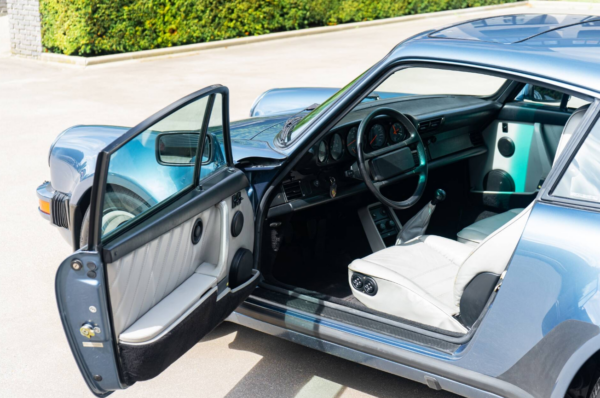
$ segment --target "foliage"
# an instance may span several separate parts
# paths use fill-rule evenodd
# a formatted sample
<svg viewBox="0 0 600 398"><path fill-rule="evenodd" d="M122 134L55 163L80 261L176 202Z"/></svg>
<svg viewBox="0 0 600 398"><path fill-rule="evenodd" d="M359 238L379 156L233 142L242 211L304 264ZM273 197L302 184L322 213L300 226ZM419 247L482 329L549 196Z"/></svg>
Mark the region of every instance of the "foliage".
<svg viewBox="0 0 600 398"><path fill-rule="evenodd" d="M397 16L511 2L516 0L40 0L40 9L42 20L42 44L47 51L84 56L136 51L255 35L351 22L372 20Z"/></svg>

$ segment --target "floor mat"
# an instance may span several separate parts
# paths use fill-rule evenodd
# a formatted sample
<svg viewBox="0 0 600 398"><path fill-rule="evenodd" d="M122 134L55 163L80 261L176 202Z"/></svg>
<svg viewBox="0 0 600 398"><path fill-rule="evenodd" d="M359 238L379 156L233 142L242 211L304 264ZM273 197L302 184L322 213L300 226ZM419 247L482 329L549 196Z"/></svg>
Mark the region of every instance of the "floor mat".
<svg viewBox="0 0 600 398"><path fill-rule="evenodd" d="M357 258L362 258L372 253L357 213L353 211L349 212L342 208L335 209L330 207L328 211L305 212L302 217L298 217L292 220L292 227L286 243L282 245L276 259L276 265L273 269L273 277L283 283L319 292L332 297L343 298L351 295L348 279L348 265Z"/></svg>

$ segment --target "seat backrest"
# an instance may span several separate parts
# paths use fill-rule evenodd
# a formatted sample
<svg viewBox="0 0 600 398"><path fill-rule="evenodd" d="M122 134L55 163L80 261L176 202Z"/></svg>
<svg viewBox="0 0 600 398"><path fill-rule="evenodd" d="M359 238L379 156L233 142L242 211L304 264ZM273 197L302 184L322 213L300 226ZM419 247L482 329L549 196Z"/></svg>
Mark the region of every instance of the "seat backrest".
<svg viewBox="0 0 600 398"><path fill-rule="evenodd" d="M454 297L458 307L465 288L472 279L477 275L483 272L491 272L499 275L504 271L510 260L524 230L528 217L535 202L533 202L518 215L506 224L487 237L463 263L460 267L455 279L454 290ZM586 105L577 109L571 116L565 125L557 149L555 156L555 162L564 150L568 142L578 127L590 105Z"/></svg>
<svg viewBox="0 0 600 398"><path fill-rule="evenodd" d="M454 284L454 297L458 307L465 288L472 279L477 275L484 272L489 272L500 275L504 270L508 264L524 230L527 219L535 202L532 202L529 206L520 213L509 222L486 238L471 254L461 265L456 276Z"/></svg>

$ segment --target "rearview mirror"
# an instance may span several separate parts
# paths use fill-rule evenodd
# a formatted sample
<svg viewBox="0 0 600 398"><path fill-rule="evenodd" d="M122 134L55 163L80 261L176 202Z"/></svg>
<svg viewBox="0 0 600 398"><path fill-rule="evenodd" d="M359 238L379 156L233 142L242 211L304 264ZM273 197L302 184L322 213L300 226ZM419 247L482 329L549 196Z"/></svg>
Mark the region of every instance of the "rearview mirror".
<svg viewBox="0 0 600 398"><path fill-rule="evenodd" d="M164 133L158 135L156 142L156 156L159 164L171 166L194 166L195 164L199 137L199 133ZM202 161L203 164L210 163L213 152L213 138L211 134L208 134L205 140Z"/></svg>

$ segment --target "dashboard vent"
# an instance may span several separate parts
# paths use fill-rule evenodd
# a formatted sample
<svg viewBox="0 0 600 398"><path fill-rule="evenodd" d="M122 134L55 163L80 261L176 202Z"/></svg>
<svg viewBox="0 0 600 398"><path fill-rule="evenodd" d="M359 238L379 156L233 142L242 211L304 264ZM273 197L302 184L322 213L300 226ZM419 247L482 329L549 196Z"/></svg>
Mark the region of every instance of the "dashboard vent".
<svg viewBox="0 0 600 398"><path fill-rule="evenodd" d="M284 192L288 201L290 201L296 199L301 198L303 195L300 182L299 180L293 180L295 181L290 181L283 183L283 186Z"/></svg>
<svg viewBox="0 0 600 398"><path fill-rule="evenodd" d="M484 140L482 134L478 132L479 133L471 133L470 136L470 140L473 146L479 146L484 145Z"/></svg>
<svg viewBox="0 0 600 398"><path fill-rule="evenodd" d="M421 133L430 131L435 130L440 126L442 122L442 118L436 118L438 119L427 120L429 121L424 121L418 124L418 131Z"/></svg>
<svg viewBox="0 0 600 398"><path fill-rule="evenodd" d="M60 227L69 228L68 203L68 196L57 191L56 190L51 202L51 213L52 223Z"/></svg>

